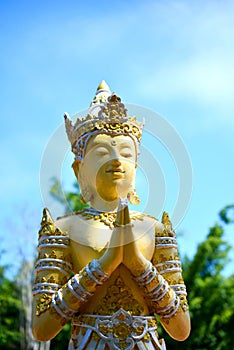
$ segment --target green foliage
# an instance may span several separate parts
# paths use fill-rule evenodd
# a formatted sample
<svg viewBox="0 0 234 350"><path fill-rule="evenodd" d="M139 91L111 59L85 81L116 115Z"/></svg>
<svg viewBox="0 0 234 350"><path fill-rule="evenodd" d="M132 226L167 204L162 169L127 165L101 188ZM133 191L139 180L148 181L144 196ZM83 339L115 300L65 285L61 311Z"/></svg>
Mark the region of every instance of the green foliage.
<svg viewBox="0 0 234 350"><path fill-rule="evenodd" d="M69 323L67 323L64 327L62 331L53 339L51 341L50 346L50 350L61 350L68 349L68 345L70 340L71 332L71 324Z"/></svg>
<svg viewBox="0 0 234 350"><path fill-rule="evenodd" d="M234 333L232 329L234 322L234 275L225 278L222 273L228 261L228 254L231 247L223 238L225 232L221 224L215 224L210 230L205 241L199 244L196 254L192 259L185 257L183 264L183 274L187 289L190 308L191 324L191 335L185 342L179 343L165 336L167 345L169 349L204 350L209 349L220 350L224 350L233 348L234 340ZM229 206L223 209L221 218L228 218L227 210L231 208ZM223 219L224 223L232 222Z"/></svg>
<svg viewBox="0 0 234 350"><path fill-rule="evenodd" d="M52 182L53 182L52 186L50 190L50 193L54 199L55 199L64 206L65 212L66 213L73 211L78 211L83 209L83 208L88 206L81 201L81 196L79 192L79 187L77 181L74 185L75 191L73 192L69 192L63 191L61 184L59 180L55 178L52 178Z"/></svg>
<svg viewBox="0 0 234 350"><path fill-rule="evenodd" d="M0 348L3 350L16 350L20 349L20 337L21 339L19 323L20 311L22 307L21 303L19 299L19 292L16 283L12 281L5 277L6 266L1 266L0 269Z"/></svg>
<svg viewBox="0 0 234 350"><path fill-rule="evenodd" d="M221 220L227 224L229 223L233 223L234 221L234 204L230 204L232 205L229 205L225 207L219 212L219 217L220 215ZM231 211L231 215L230 217L230 213Z"/></svg>

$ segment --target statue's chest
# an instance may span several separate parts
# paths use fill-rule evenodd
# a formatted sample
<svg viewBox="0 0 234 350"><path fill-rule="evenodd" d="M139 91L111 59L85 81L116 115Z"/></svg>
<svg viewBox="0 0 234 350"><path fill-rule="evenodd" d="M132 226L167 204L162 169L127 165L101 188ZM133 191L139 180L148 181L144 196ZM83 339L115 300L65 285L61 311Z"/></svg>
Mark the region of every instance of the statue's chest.
<svg viewBox="0 0 234 350"><path fill-rule="evenodd" d="M69 231L69 235L71 240L71 249L74 263L80 267L84 266L92 259L100 257L108 246L112 233L112 228L100 221L91 219L93 220L82 220L76 225L74 221ZM132 229L136 245L143 255L149 260L151 260L154 250L154 226L153 221L147 218L143 220L132 220ZM131 243L131 240L126 237L126 242Z"/></svg>

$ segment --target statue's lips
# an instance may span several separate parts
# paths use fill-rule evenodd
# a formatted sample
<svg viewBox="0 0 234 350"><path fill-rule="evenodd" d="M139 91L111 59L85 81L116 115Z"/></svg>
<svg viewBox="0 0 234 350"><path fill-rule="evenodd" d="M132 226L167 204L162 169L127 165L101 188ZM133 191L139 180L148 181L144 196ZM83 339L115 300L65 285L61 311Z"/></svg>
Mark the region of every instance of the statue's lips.
<svg viewBox="0 0 234 350"><path fill-rule="evenodd" d="M106 169L106 173L124 173L126 172L119 168L112 168L107 170Z"/></svg>
<svg viewBox="0 0 234 350"><path fill-rule="evenodd" d="M114 176L114 178L122 178L124 173L126 172L124 171L120 168L112 168L107 170L106 169L106 173Z"/></svg>

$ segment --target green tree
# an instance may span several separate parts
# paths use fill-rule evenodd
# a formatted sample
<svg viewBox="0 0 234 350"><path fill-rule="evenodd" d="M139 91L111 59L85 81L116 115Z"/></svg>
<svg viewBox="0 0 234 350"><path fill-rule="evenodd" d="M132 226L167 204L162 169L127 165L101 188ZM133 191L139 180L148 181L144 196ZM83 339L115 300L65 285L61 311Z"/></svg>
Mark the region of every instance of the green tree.
<svg viewBox="0 0 234 350"><path fill-rule="evenodd" d="M51 186L50 192L51 196L61 204L65 207L64 208L65 213L69 213L69 212L82 210L83 208L88 206L89 205L83 203L81 198L81 194L79 192L79 186L77 182L73 185L75 190L73 191L75 192L67 191L63 191L62 186L60 182L56 177L52 178L52 188Z"/></svg>
<svg viewBox="0 0 234 350"><path fill-rule="evenodd" d="M50 341L50 350L63 350L68 349L68 346L71 335L71 325L69 321L64 327L61 332L57 334L57 336Z"/></svg>
<svg viewBox="0 0 234 350"><path fill-rule="evenodd" d="M227 277L224 276L223 272L228 260L228 254L231 248L229 244L224 239L225 230L223 224L227 224L232 222L228 212L233 210L233 205L224 208L220 213L221 223L217 223L210 229L205 241L199 244L195 256L190 260L187 256L183 260L183 274L187 288L191 319L191 335L185 342L181 343L176 342L165 336L168 347L168 349L204 350L209 349L220 350L224 350L233 348L234 340L233 323L234 325L234 275Z"/></svg>
<svg viewBox="0 0 234 350"><path fill-rule="evenodd" d="M20 312L22 312L22 305L19 299L19 290L15 281L9 280L6 276L6 266L0 266L0 348L3 350L16 350L20 349L20 342L21 338L19 322L20 318ZM1 253L0 256L1 259Z"/></svg>

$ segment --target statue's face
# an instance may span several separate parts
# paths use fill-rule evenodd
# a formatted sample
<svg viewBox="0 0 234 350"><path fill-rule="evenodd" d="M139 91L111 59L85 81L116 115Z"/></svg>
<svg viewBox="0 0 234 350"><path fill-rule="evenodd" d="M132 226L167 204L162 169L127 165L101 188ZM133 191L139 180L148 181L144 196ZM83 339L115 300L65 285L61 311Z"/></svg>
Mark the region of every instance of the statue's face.
<svg viewBox="0 0 234 350"><path fill-rule="evenodd" d="M113 136L106 134L98 134L90 139L86 148L85 156L80 168L80 172L82 172L82 177L83 181L87 181L88 185L104 200L110 201L120 197L126 197L129 191L135 187L136 157L136 148L134 142L131 137L123 135Z"/></svg>

